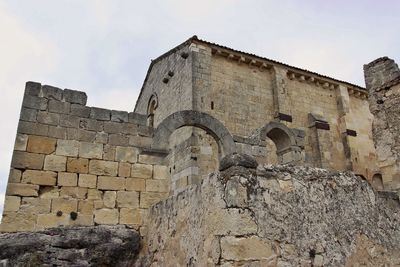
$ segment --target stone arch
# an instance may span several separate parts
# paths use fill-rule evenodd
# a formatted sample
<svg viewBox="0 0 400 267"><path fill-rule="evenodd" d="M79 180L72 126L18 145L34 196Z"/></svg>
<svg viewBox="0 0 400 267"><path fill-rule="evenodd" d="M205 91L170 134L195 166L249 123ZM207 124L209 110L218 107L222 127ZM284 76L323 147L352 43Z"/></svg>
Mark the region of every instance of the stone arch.
<svg viewBox="0 0 400 267"><path fill-rule="evenodd" d="M285 125L281 123L272 121L274 122L270 122L260 129L259 135L260 141L265 141L267 137L272 140L276 147L279 163L293 163L297 162L301 160L301 154L302 148L298 145L295 133L289 128Z"/></svg>
<svg viewBox="0 0 400 267"><path fill-rule="evenodd" d="M384 189L382 175L379 173L375 173L372 177L372 186L374 189L379 191Z"/></svg>
<svg viewBox="0 0 400 267"><path fill-rule="evenodd" d="M151 127L154 127L154 115L156 108L157 110L158 104L158 99L157 94L153 93L149 99L147 110L147 125Z"/></svg>
<svg viewBox="0 0 400 267"><path fill-rule="evenodd" d="M185 110L176 112L170 115L161 122L155 130L153 137L153 148L158 149L167 150L168 146L169 138L174 131L185 126L192 126L202 129L212 136L217 142L222 155L227 155L236 152L235 144L231 134L221 122L208 114L202 112L189 110Z"/></svg>

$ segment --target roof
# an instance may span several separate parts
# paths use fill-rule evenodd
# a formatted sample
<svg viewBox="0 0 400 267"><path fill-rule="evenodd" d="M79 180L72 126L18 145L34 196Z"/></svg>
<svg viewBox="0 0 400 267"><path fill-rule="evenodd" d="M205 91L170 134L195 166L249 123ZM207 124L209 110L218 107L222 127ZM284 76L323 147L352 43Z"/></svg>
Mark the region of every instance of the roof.
<svg viewBox="0 0 400 267"><path fill-rule="evenodd" d="M139 95L136 104L141 96L145 85L148 79L150 73L154 64L173 53L187 45L194 43L202 43L212 47L217 48L224 49L233 52L263 60L273 64L289 68L295 71L300 71L304 72L321 77L321 78L328 79L332 81L340 83L345 84L351 87L355 87L362 90L366 90L364 87L345 81L337 79L324 75L305 69L304 69L274 60L249 53L238 50L211 42L200 39L195 35L190 38L184 42L163 54L156 58L157 59L152 60L148 70L144 81ZM135 106L136 111L136 105Z"/></svg>

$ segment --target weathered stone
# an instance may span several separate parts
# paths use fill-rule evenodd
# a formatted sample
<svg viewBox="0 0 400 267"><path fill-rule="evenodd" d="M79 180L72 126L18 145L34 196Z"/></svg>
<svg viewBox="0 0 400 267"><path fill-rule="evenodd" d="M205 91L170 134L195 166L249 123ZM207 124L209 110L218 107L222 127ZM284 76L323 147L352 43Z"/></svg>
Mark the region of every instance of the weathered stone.
<svg viewBox="0 0 400 267"><path fill-rule="evenodd" d="M53 213L58 213L56 212L60 211L64 213L77 212L77 205L78 201L74 199L64 199L60 198L58 199L52 199L51 209Z"/></svg>
<svg viewBox="0 0 400 267"><path fill-rule="evenodd" d="M244 238L238 237L240 238L228 236L221 238L221 250L223 259L240 261L241 260L254 260L267 259L276 254L275 253L271 243L256 236L252 236Z"/></svg>
<svg viewBox="0 0 400 267"><path fill-rule="evenodd" d="M139 193L135 192L119 191L117 193L117 204L118 208L138 208L139 206Z"/></svg>
<svg viewBox="0 0 400 267"><path fill-rule="evenodd" d="M23 213L41 214L45 213L49 213L51 209L51 201L50 199L46 199L34 197L23 197L21 203L20 208L20 212Z"/></svg>
<svg viewBox="0 0 400 267"><path fill-rule="evenodd" d="M66 139L67 137L67 133L66 128L62 127L54 126L49 126L48 131L48 136L53 138L62 139Z"/></svg>
<svg viewBox="0 0 400 267"><path fill-rule="evenodd" d="M128 112L123 111L119 111L113 110L111 112L111 121L120 122L128 122Z"/></svg>
<svg viewBox="0 0 400 267"><path fill-rule="evenodd" d="M115 160L116 148L115 146L105 145L104 146L103 159L109 161L113 161Z"/></svg>
<svg viewBox="0 0 400 267"><path fill-rule="evenodd" d="M128 146L129 142L129 137L123 134L110 134L109 137L109 143L110 145L119 146Z"/></svg>
<svg viewBox="0 0 400 267"><path fill-rule="evenodd" d="M139 209L127 208L121 208L120 210L120 214L119 223L121 224L136 225L140 225L142 221L141 215Z"/></svg>
<svg viewBox="0 0 400 267"><path fill-rule="evenodd" d="M88 189L88 194L87 199L90 200L98 200L102 199L102 195L103 195L102 191L95 189Z"/></svg>
<svg viewBox="0 0 400 267"><path fill-rule="evenodd" d="M126 181L126 190L131 191L145 191L145 179L133 178L127 178Z"/></svg>
<svg viewBox="0 0 400 267"><path fill-rule="evenodd" d="M147 123L147 116L145 115L132 112L130 112L128 116L129 122L145 126Z"/></svg>
<svg viewBox="0 0 400 267"><path fill-rule="evenodd" d="M40 198L47 199L58 198L59 196L59 190L57 186L53 187L54 186L41 186L40 189L39 194Z"/></svg>
<svg viewBox="0 0 400 267"><path fill-rule="evenodd" d="M58 175L57 184L60 186L77 186L78 177L76 173L72 173L60 172Z"/></svg>
<svg viewBox="0 0 400 267"><path fill-rule="evenodd" d="M27 151L30 152L35 153L50 154L54 152L55 150L56 143L56 139L52 138L45 137L39 136L29 136L28 142L27 145Z"/></svg>
<svg viewBox="0 0 400 267"><path fill-rule="evenodd" d="M98 224L106 224L113 225L118 224L119 218L119 213L117 209L101 209L99 210L95 210L94 215L94 222Z"/></svg>
<svg viewBox="0 0 400 267"><path fill-rule="evenodd" d="M243 154L235 153L225 156L222 160L221 158L220 167L220 171L223 171L233 166L241 166L247 168L256 169L258 165L257 161L251 156L246 154Z"/></svg>
<svg viewBox="0 0 400 267"><path fill-rule="evenodd" d="M137 156L138 152L137 148L129 147L125 147L117 146L116 149L116 153L115 160L117 161L124 162L128 162L133 163L137 162Z"/></svg>
<svg viewBox="0 0 400 267"><path fill-rule="evenodd" d="M67 102L63 102L54 100L50 100L49 103L49 111L53 113L62 113L66 114L70 113L71 105L71 104Z"/></svg>
<svg viewBox="0 0 400 267"><path fill-rule="evenodd" d="M60 120L60 115L56 113L47 112L43 111L39 111L37 115L37 121L40 123L48 125L53 125L57 126L59 124Z"/></svg>
<svg viewBox="0 0 400 267"><path fill-rule="evenodd" d="M61 100L63 95L63 90L62 90L59 88L47 85L43 85L41 89L41 96L45 98L50 99Z"/></svg>
<svg viewBox="0 0 400 267"><path fill-rule="evenodd" d="M91 111L90 107L84 106L85 105L75 104L71 104L71 114L74 115L84 118L88 118L90 115L90 111Z"/></svg>
<svg viewBox="0 0 400 267"><path fill-rule="evenodd" d="M38 195L39 186L37 185L26 184L8 183L6 193L7 196L33 196L37 197Z"/></svg>
<svg viewBox="0 0 400 267"><path fill-rule="evenodd" d="M153 178L156 179L162 179L160 180L168 179L169 177L168 167L166 166L154 165L153 172Z"/></svg>
<svg viewBox="0 0 400 267"><path fill-rule="evenodd" d="M111 111L105 109L92 107L91 109L90 118L91 118L103 121L109 121L111 118Z"/></svg>
<svg viewBox="0 0 400 267"><path fill-rule="evenodd" d="M28 231L32 231L35 229L35 225L37 216L35 214L27 213L11 212L3 213L2 222L0 225L0 232L7 232ZM3 241L6 241L6 246L3 246L0 243L0 249L3 254L5 250L7 246L8 248L8 242L10 242L16 243L14 239L7 236L3 239L2 236L5 234L1 234L0 237ZM15 255L15 250L9 257L16 257L11 255ZM4 255L0 258L4 259ZM6 239L9 240L7 243Z"/></svg>
<svg viewBox="0 0 400 267"><path fill-rule="evenodd" d="M79 187L96 188L97 186L97 177L96 175L86 174L79 174L79 180L78 185Z"/></svg>
<svg viewBox="0 0 400 267"><path fill-rule="evenodd" d="M95 141L96 137L96 132L84 130L79 129L78 132L78 140L80 141L87 142L91 143Z"/></svg>
<svg viewBox="0 0 400 267"><path fill-rule="evenodd" d="M44 155L31 153L16 151L15 151L12 158L11 167L22 169L42 169L44 160Z"/></svg>
<svg viewBox="0 0 400 267"><path fill-rule="evenodd" d="M23 101L22 106L28 108L40 110L46 110L48 100L43 98L37 97L38 96L25 95L23 99Z"/></svg>
<svg viewBox="0 0 400 267"><path fill-rule="evenodd" d="M140 154L139 157L138 162L140 163L149 164L156 165L154 164L161 165L164 163L164 156L154 155Z"/></svg>
<svg viewBox="0 0 400 267"><path fill-rule="evenodd" d="M20 121L18 125L17 133L37 135L44 136L48 136L49 126L44 124L31 122L21 121Z"/></svg>
<svg viewBox="0 0 400 267"><path fill-rule="evenodd" d="M78 212L81 214L91 215L92 217L94 210L94 204L92 200L79 200L78 203Z"/></svg>
<svg viewBox="0 0 400 267"><path fill-rule="evenodd" d="M115 208L116 204L116 199L117 195L115 191L105 191L103 195L103 201L104 207L109 208Z"/></svg>
<svg viewBox="0 0 400 267"><path fill-rule="evenodd" d="M21 203L21 198L18 196L5 196L3 212L14 212L18 211Z"/></svg>
<svg viewBox="0 0 400 267"><path fill-rule="evenodd" d="M78 156L79 146L79 142L78 142L74 140L57 140L57 144L56 155L65 156L76 157Z"/></svg>
<svg viewBox="0 0 400 267"><path fill-rule="evenodd" d="M60 197L66 198L81 199L86 199L88 194L88 189L86 188L77 187L63 186L60 190Z"/></svg>
<svg viewBox="0 0 400 267"><path fill-rule="evenodd" d="M65 171L66 169L66 164L67 158L63 156L52 155L48 155L45 157L44 164L44 170L59 171Z"/></svg>
<svg viewBox="0 0 400 267"><path fill-rule="evenodd" d="M137 163L132 165L131 176L131 177L138 178L143 178L148 179L146 178L151 178L153 173L153 166L151 165Z"/></svg>
<svg viewBox="0 0 400 267"><path fill-rule="evenodd" d="M89 164L89 160L88 159L80 158L68 158L67 161L67 171L73 173L88 173Z"/></svg>
<svg viewBox="0 0 400 267"><path fill-rule="evenodd" d="M169 181L167 180L162 180L146 179L146 191L151 192L169 192Z"/></svg>
<svg viewBox="0 0 400 267"><path fill-rule="evenodd" d="M103 176L99 176L98 179L97 187L98 189L107 190L124 190L125 188L125 178L119 177Z"/></svg>
<svg viewBox="0 0 400 267"><path fill-rule="evenodd" d="M100 175L104 175L117 176L118 168L118 163L116 162L107 161L97 160L90 160L89 165L89 173L91 174Z"/></svg>
<svg viewBox="0 0 400 267"><path fill-rule="evenodd" d="M148 208L150 207L161 200L166 198L168 194L167 193L151 192L141 192L140 199L140 208Z"/></svg>
<svg viewBox="0 0 400 267"><path fill-rule="evenodd" d="M95 138L95 143L107 144L108 142L108 134L106 133L101 132L97 132Z"/></svg>
<svg viewBox="0 0 400 267"><path fill-rule="evenodd" d="M28 135L21 134L17 134L14 147L14 150L22 151L26 151L27 147L28 137Z"/></svg>
<svg viewBox="0 0 400 267"><path fill-rule="evenodd" d="M66 103L67 102L75 104L86 105L87 101L87 96L85 92L77 91L68 89L64 89L63 95L63 99Z"/></svg>
<svg viewBox="0 0 400 267"><path fill-rule="evenodd" d="M103 153L103 145L94 143L81 142L80 144L79 151L79 156L82 157L92 159L102 159Z"/></svg>
<svg viewBox="0 0 400 267"><path fill-rule="evenodd" d="M25 85L25 90L24 94L34 96L39 96L41 89L41 84L36 82L31 81L27 81Z"/></svg>
<svg viewBox="0 0 400 267"><path fill-rule="evenodd" d="M20 170L14 169L10 169L10 171L8 181L10 183L19 183L21 181L22 173Z"/></svg>
<svg viewBox="0 0 400 267"><path fill-rule="evenodd" d="M37 115L38 111L34 109L31 109L22 107L20 115L20 120L23 121L36 122L37 120Z"/></svg>
<svg viewBox="0 0 400 267"><path fill-rule="evenodd" d="M130 136L129 139L129 145L136 147L143 147L150 148L153 140L151 137L135 136Z"/></svg>
<svg viewBox="0 0 400 267"><path fill-rule="evenodd" d="M57 179L57 172L47 171L27 170L23 172L23 173L21 182L24 183L40 185L47 185L52 186L56 185Z"/></svg>
<svg viewBox="0 0 400 267"><path fill-rule="evenodd" d="M130 177L131 168L131 164L130 163L120 162L119 165L118 176L123 177Z"/></svg>

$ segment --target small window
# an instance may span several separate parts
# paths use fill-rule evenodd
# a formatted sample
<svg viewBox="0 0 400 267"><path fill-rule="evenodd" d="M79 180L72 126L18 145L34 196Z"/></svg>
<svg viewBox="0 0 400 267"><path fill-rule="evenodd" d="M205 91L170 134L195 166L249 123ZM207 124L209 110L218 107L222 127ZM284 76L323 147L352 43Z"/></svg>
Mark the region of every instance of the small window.
<svg viewBox="0 0 400 267"><path fill-rule="evenodd" d="M215 102L211 101L211 110L214 110L214 103Z"/></svg>

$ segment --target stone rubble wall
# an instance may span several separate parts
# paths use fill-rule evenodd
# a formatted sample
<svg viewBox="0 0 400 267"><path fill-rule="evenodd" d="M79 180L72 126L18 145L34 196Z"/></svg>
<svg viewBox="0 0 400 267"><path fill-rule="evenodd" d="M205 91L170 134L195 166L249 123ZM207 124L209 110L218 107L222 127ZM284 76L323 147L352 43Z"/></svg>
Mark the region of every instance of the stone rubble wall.
<svg viewBox="0 0 400 267"><path fill-rule="evenodd" d="M400 189L400 98L400 70L395 62L387 57L382 57L364 66L364 71L366 86L369 91L369 104L371 112L374 116L373 125L373 137L378 157L378 163L383 175L383 184L386 190L396 190Z"/></svg>
<svg viewBox="0 0 400 267"><path fill-rule="evenodd" d="M165 154L151 150L153 128L146 126L146 116L138 114L86 106L87 97L85 93L68 89L62 90L58 88L28 81L25 91L6 193L4 210L0 231L8 232L41 230L62 225L83 225L88 226L102 224L123 224L137 228L142 225L142 219L150 205L169 195L169 176L168 169L164 164Z"/></svg>
<svg viewBox="0 0 400 267"><path fill-rule="evenodd" d="M392 193L374 191L368 182L349 172L331 172L322 169L303 167L259 165L257 169L248 169L236 165L233 159L232 166L219 173L213 173L199 185L193 185L180 193L156 204L150 210L147 225L148 232L140 264L147 266L400 266L400 232L398 225L400 218L400 209L399 195Z"/></svg>

